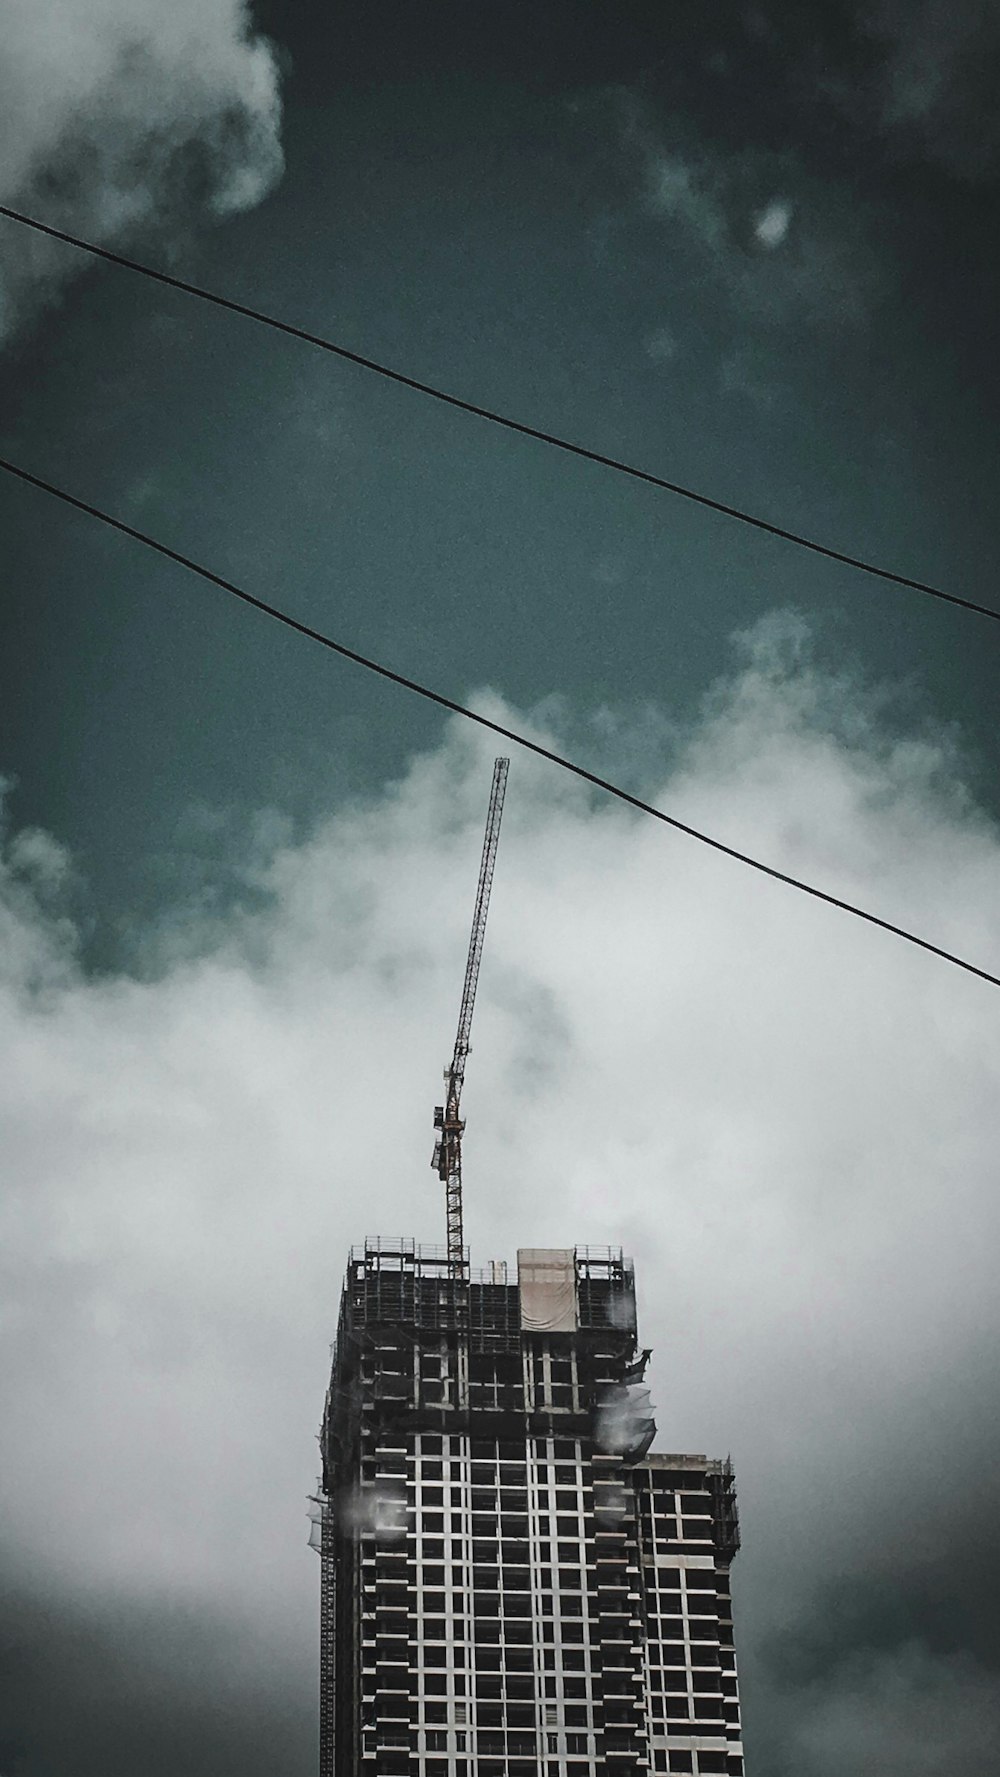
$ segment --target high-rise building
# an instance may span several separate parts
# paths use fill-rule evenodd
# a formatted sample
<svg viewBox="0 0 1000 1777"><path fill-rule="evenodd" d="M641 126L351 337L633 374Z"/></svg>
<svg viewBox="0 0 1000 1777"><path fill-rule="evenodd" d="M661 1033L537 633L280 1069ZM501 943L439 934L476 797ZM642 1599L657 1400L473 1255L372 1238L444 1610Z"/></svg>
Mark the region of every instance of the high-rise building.
<svg viewBox="0 0 1000 1777"><path fill-rule="evenodd" d="M323 1476L314 1516L322 1560L321 1649L321 1777L529 1777L595 1777L599 1773L666 1772L737 1775L743 1768L728 1576L739 1539L731 1465L699 1456L648 1454L654 1428L643 1373L649 1352L638 1354L632 1264L609 1249L521 1250L515 1282L501 1263L458 1277L445 1252L404 1241L368 1241L349 1259L321 1435Z"/></svg>

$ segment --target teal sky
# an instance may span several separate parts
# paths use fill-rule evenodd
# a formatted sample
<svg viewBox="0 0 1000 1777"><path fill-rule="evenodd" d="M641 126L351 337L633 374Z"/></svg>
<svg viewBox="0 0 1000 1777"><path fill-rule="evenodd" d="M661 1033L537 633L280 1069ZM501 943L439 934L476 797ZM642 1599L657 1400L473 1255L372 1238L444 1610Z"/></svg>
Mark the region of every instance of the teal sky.
<svg viewBox="0 0 1000 1777"><path fill-rule="evenodd" d="M780 7L751 26L724 7L710 28L695 11L626 7L601 24L591 8L564 6L529 24L524 9L439 8L418 27L404 6L379 21L278 5L262 20L285 55L284 175L259 206L213 229L173 207L165 233L174 269L474 399L634 461L809 534L988 602L994 595L996 283L992 165L949 165L947 129L976 132L958 84L919 134L883 120L893 43L867 38L835 7L790 31ZM523 708L556 694L583 726L575 744L595 770L619 768L587 720L602 703L627 711L648 702L684 722L726 661L727 637L775 606L794 605L816 623L821 652L900 688L907 722L958 724L982 793L995 779L995 667L986 626L445 410L257 328L112 269L88 267L9 341L0 368L4 451L353 644L457 696L491 684ZM15 819L49 828L71 847L87 887L95 963L121 956L137 926L181 893L225 894L231 822L267 806L298 823L399 771L409 750L439 733L438 717L240 610L170 567L18 485L0 487L7 617L4 767L18 782ZM163 263L165 237L151 224L128 242ZM769 212L781 240L757 240Z"/></svg>

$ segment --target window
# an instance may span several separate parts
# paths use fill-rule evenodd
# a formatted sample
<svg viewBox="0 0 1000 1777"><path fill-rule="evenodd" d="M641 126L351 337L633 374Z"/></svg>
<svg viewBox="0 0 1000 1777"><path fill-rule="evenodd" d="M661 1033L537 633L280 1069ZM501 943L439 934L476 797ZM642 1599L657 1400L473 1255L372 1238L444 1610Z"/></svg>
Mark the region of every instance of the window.
<svg viewBox="0 0 1000 1777"><path fill-rule="evenodd" d="M567 1753L586 1754L588 1750L588 1739L587 1734L567 1733Z"/></svg>
<svg viewBox="0 0 1000 1777"><path fill-rule="evenodd" d="M716 1582L714 1573L706 1570L688 1569L686 1573L686 1586L688 1591L709 1591L714 1593L716 1589Z"/></svg>
<svg viewBox="0 0 1000 1777"><path fill-rule="evenodd" d="M691 1666L717 1666L719 1662L718 1649L714 1646L708 1646L692 1645L690 1649Z"/></svg>
<svg viewBox="0 0 1000 1777"><path fill-rule="evenodd" d="M534 1659L531 1651L515 1647L507 1647L506 1652L506 1662L508 1671L527 1672L531 1674L534 1670Z"/></svg>
<svg viewBox="0 0 1000 1777"><path fill-rule="evenodd" d="M428 1751L447 1751L447 1732L439 1729L426 1731L426 1746Z"/></svg>
<svg viewBox="0 0 1000 1777"><path fill-rule="evenodd" d="M719 1731L717 1724L721 1724L723 1717L722 1707L720 1699L695 1695L693 1702L694 1717L698 1720L709 1725L703 1730L707 1733L714 1733Z"/></svg>
<svg viewBox="0 0 1000 1777"><path fill-rule="evenodd" d="M697 1676L697 1686L700 1691L712 1693L720 1693L722 1688L721 1675L716 1671L700 1672Z"/></svg>
<svg viewBox="0 0 1000 1777"><path fill-rule="evenodd" d="M533 1732L535 1725L536 1718L534 1704L507 1700L507 1718L508 1730L515 1729L532 1729L531 1743L522 1749L531 1752L534 1748ZM521 1735L522 1741L525 1736Z"/></svg>
<svg viewBox="0 0 1000 1777"><path fill-rule="evenodd" d="M508 1672L505 1687L508 1698L527 1699L534 1699L534 1678L530 1672Z"/></svg>

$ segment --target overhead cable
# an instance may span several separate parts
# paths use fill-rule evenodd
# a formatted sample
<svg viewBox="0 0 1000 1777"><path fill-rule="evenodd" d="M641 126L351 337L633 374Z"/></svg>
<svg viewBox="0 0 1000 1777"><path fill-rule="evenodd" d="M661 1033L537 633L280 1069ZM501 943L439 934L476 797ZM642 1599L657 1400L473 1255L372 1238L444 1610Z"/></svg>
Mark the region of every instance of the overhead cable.
<svg viewBox="0 0 1000 1777"><path fill-rule="evenodd" d="M0 215L107 262L129 270L320 349L369 372L464 413L675 496L829 560L903 588L1000 622L999 610L831 546L647 470L456 395L299 326L50 225L1 203Z"/></svg>
<svg viewBox="0 0 1000 1777"><path fill-rule="evenodd" d="M673 816L544 745L342 643L101 508L70 493L4 458L0 458L0 469L141 544L296 633L388 681L543 758L612 797L757 872L895 936L999 988L1000 977L909 930L765 862Z"/></svg>

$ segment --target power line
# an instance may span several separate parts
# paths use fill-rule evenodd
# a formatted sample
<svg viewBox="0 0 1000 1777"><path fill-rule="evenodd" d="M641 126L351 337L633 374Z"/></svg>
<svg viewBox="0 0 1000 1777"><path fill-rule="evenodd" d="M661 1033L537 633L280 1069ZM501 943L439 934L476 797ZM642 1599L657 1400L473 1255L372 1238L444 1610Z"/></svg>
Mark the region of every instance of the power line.
<svg viewBox="0 0 1000 1777"><path fill-rule="evenodd" d="M444 709L465 718L531 752L637 810L768 877L902 939L999 988L1000 977L914 933L844 899L797 878L653 806L619 786L537 742L339 642L137 528L1 457L0 469L140 543L278 623L338 655Z"/></svg>
<svg viewBox="0 0 1000 1777"><path fill-rule="evenodd" d="M1000 611L825 544L661 476L453 394L303 328L37 220L0 203L0 215L107 262L151 278L161 284L271 328L454 409L688 501L819 556L901 587L999 622Z"/></svg>

